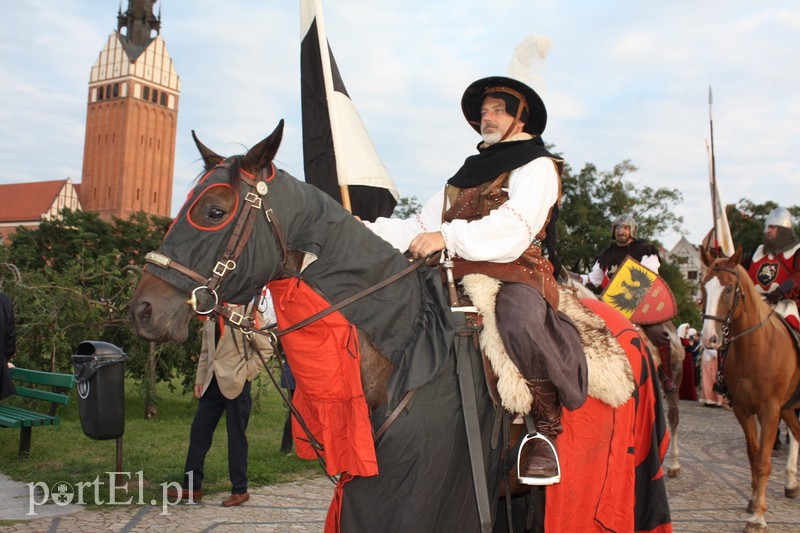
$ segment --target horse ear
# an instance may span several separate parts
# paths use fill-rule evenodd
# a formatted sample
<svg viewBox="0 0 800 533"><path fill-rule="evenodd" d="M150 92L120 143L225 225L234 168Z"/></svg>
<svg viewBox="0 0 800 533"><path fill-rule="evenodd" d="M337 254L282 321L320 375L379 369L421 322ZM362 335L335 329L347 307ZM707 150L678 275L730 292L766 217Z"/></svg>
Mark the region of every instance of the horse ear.
<svg viewBox="0 0 800 533"><path fill-rule="evenodd" d="M191 130L192 136L204 162L206 170L209 170L217 165L224 160L224 157L218 155L200 142L194 130Z"/></svg>
<svg viewBox="0 0 800 533"><path fill-rule="evenodd" d="M284 121L282 118L274 131L270 135L248 151L246 155L242 158L241 164L243 169L253 174L265 167L273 160L281 143L284 126Z"/></svg>
<svg viewBox="0 0 800 533"><path fill-rule="evenodd" d="M700 246L701 258L703 265L707 267L710 265L713 260L713 259L708 251L704 246Z"/></svg>
<svg viewBox="0 0 800 533"><path fill-rule="evenodd" d="M734 265L735 264L740 264L742 259L743 253L742 246L740 243L737 247L735 252L731 259Z"/></svg>

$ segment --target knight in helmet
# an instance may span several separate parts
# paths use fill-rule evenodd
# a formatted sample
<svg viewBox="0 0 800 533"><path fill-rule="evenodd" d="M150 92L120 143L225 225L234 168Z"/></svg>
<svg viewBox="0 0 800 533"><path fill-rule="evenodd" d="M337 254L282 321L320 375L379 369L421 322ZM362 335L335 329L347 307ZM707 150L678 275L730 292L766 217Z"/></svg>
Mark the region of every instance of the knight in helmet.
<svg viewBox="0 0 800 533"><path fill-rule="evenodd" d="M792 216L788 209L779 206L769 214L765 222L764 241L755 251L749 263L745 265L757 291L761 293L767 302L775 306L776 312L785 318L788 323L800 331L800 319L798 315L798 304L800 300L800 243L794 229Z"/></svg>
<svg viewBox="0 0 800 533"><path fill-rule="evenodd" d="M530 453L524 467L520 466L520 480L531 485L551 484L561 478L555 448L535 437L544 436L552 443L563 430L561 422L562 405L572 410L583 404L587 395L587 363L578 331L567 316L557 311L559 296L552 262L554 254L544 254L543 247L555 238L553 224L560 200L563 161L548 152L541 138L547 118L544 102L531 87L515 79L497 76L477 80L467 88L462 98L462 111L468 123L483 138L477 147L478 153L467 158L443 189L426 203L418 217L405 220L380 218L367 226L401 250L408 250L418 258L441 250L452 257L454 278L458 280L471 273L485 274L502 282L495 300L497 328L508 357L520 378L514 380L513 391L498 390L507 410L526 415L533 440L525 441ZM511 396L525 399L512 406Z"/></svg>
<svg viewBox="0 0 800 533"><path fill-rule="evenodd" d="M607 287L617 270L624 262L626 258L630 257L657 274L661 264L659 253L655 246L646 241L637 239L636 222L632 214L623 214L614 219L611 229L612 243L601 252L588 275L582 275L582 280L585 285L592 286L598 291ZM665 391L669 392L677 390L672 379L669 335L661 324L641 327L650 340L658 349L662 363L658 368L658 373Z"/></svg>
<svg viewBox="0 0 800 533"><path fill-rule="evenodd" d="M581 276L584 284L593 286L597 289L603 289L607 286L619 267L625 260L628 255L647 268L657 273L661 264L658 250L650 243L636 238L636 222L632 214L623 214L614 219L611 229L612 243L600 253L589 274Z"/></svg>

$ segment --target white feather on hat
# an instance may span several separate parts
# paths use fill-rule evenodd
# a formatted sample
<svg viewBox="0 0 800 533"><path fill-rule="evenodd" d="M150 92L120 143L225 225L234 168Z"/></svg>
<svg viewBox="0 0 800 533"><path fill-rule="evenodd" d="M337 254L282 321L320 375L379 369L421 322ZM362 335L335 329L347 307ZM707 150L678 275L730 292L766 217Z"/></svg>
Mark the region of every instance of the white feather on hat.
<svg viewBox="0 0 800 533"><path fill-rule="evenodd" d="M554 44L550 38L542 36L530 35L517 45L508 68L508 76L527 84L543 97L545 88L544 77L546 73L546 57Z"/></svg>

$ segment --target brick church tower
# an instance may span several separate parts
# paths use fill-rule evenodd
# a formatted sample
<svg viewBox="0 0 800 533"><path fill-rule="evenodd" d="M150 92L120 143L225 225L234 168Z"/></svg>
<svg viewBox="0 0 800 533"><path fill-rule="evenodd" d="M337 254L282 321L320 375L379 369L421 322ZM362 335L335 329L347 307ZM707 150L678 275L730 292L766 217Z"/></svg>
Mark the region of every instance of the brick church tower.
<svg viewBox="0 0 800 533"><path fill-rule="evenodd" d="M153 14L154 0L129 0L127 12L118 11L118 29L110 35L91 71L89 83L87 114L82 176L79 197L84 210L98 212L105 220L113 216L126 219L135 211L170 217L180 83L160 32L161 17Z"/></svg>

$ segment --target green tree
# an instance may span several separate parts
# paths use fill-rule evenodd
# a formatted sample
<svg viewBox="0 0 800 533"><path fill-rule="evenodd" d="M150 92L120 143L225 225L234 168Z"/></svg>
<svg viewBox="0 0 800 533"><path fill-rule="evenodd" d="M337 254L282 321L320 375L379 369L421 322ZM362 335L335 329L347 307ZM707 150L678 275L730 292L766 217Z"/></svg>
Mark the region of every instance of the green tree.
<svg viewBox="0 0 800 533"><path fill-rule="evenodd" d="M654 237L668 230L680 230L683 219L674 213L674 205L682 201L682 194L676 189L662 188L654 189L648 186L639 186L627 177L638 170L630 161L625 160L610 171L600 171L592 164L586 164L578 174L574 175L570 166L566 164L562 177L562 205L557 225L559 255L567 268L575 272L587 272L595 262L598 255L611 241L611 224L616 217L624 213L631 213L637 221L637 237L660 244Z"/></svg>
<svg viewBox="0 0 800 533"><path fill-rule="evenodd" d="M189 388L193 385L195 361L185 355L199 353L199 328L193 328L188 344L152 346L134 335L128 321L128 304L140 277L140 267L147 252L158 247L170 223L169 219L138 213L128 220L116 219L106 223L93 213L79 212L64 212L61 219L43 222L37 230L19 228L3 256L6 268L0 269L0 287L11 296L17 309L18 339L17 363L21 366L71 373L71 357L80 342L87 340L102 340L117 345L127 354L126 371L143 385L146 413L152 416L155 412L154 386L157 381L168 381L178 374Z"/></svg>
<svg viewBox="0 0 800 533"><path fill-rule="evenodd" d="M730 204L726 206L726 212L729 222L733 242L735 246L741 245L745 258L750 257L757 247L763 243L766 218L778 205L770 200L762 204L756 204L742 197L737 204ZM795 233L800 235L800 229L797 223L800 218L800 205L786 206L793 215Z"/></svg>
<svg viewBox="0 0 800 533"><path fill-rule="evenodd" d="M421 211L422 207L415 195L410 197L401 197L398 202L392 214L392 218L408 219L417 214Z"/></svg>

